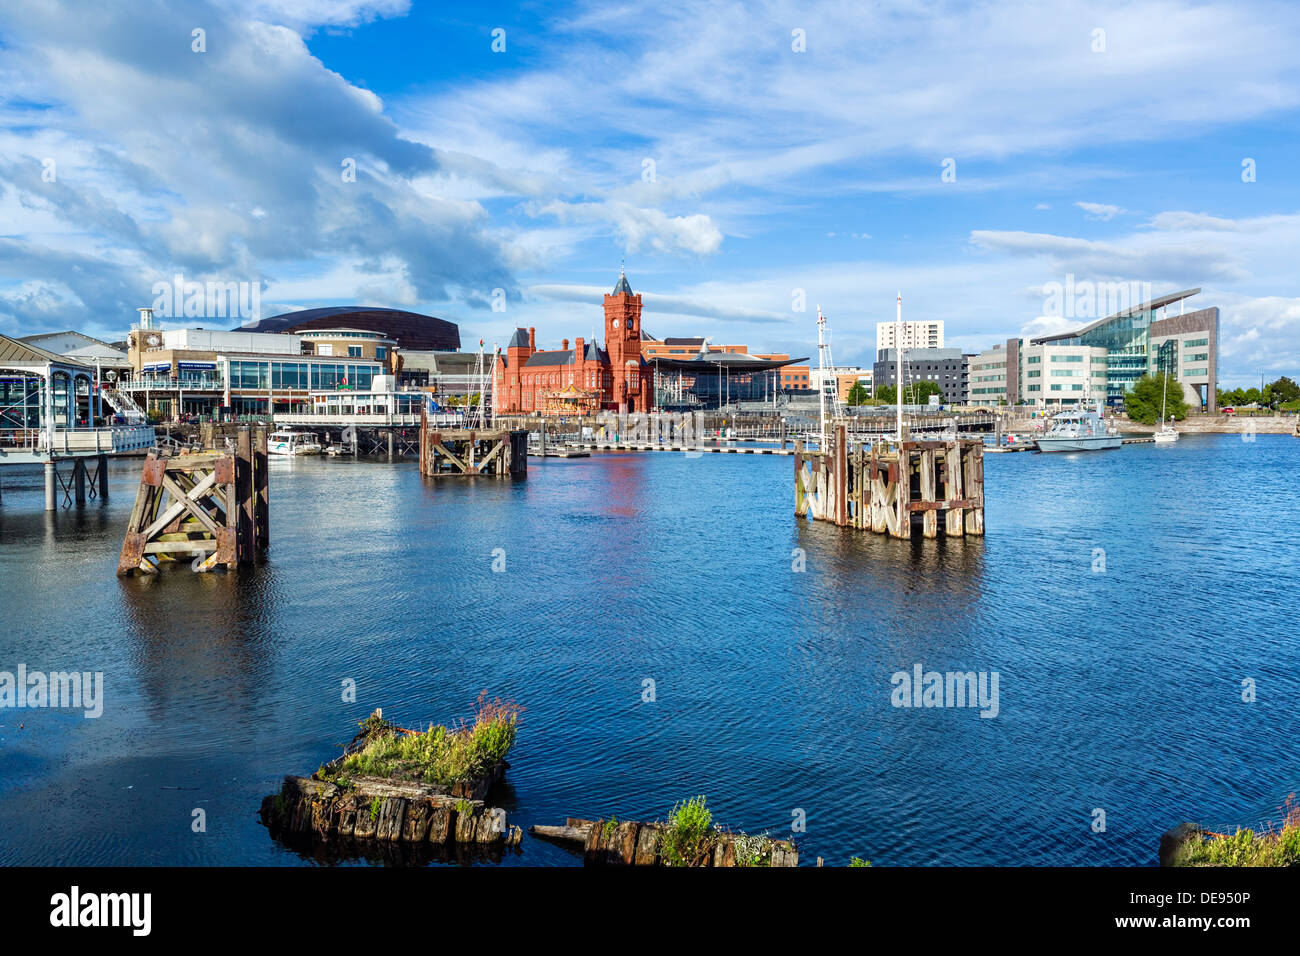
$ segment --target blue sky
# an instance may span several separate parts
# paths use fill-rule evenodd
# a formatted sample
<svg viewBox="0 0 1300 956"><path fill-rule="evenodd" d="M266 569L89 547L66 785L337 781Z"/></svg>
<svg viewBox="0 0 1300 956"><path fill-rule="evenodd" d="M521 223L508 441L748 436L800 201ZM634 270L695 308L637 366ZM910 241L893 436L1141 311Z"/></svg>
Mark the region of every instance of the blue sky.
<svg viewBox="0 0 1300 956"><path fill-rule="evenodd" d="M546 345L600 328L599 297L615 283L621 258L646 303L645 328L657 335L703 335L756 350L813 354L817 304L829 315L837 362L871 361L876 321L892 318L895 290L903 292L906 318L943 318L950 343L974 352L1008 337L1081 325L1089 316L1044 314L1050 282L1140 283L1154 294L1201 286L1188 306L1222 308L1221 385L1244 385L1300 370L1300 278L1294 265L1300 232L1298 6L1281 3L929 3L431 4L401 0L235 0L217 5L142 0L114 5L16 0L0 10L0 331L11 334L70 328L118 339L160 280L262 282L262 313L352 301L420 310L459 321L464 343L506 341L512 327L533 325ZM340 176L346 160L356 163L354 183Z"/></svg>

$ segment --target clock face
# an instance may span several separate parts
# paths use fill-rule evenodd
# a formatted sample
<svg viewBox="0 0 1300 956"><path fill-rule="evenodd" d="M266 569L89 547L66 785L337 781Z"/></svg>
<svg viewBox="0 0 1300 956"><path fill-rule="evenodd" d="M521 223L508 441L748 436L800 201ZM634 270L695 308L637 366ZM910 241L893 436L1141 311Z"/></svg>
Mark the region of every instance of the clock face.
<svg viewBox="0 0 1300 956"><path fill-rule="evenodd" d="M616 318L612 320L613 329L618 329L620 326L620 320Z"/></svg>

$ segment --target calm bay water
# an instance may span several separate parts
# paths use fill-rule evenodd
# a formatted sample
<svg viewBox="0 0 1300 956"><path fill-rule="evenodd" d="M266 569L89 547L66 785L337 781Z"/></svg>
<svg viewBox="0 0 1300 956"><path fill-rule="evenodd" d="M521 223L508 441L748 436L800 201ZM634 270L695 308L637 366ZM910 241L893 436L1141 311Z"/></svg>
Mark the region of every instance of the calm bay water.
<svg viewBox="0 0 1300 956"><path fill-rule="evenodd" d="M413 463L273 461L271 560L254 571L195 575L183 566L152 581L113 576L140 463L115 463L109 503L44 515L40 472L0 468L0 669L104 671L106 712L94 721L75 712L0 710L0 864L300 864L304 859L270 839L255 812L285 773L307 773L332 756L374 707L407 726L466 717L479 690L517 700L527 708L500 802L522 827L575 816L661 819L678 799L705 792L720 823L786 836L796 807L807 814L800 859L842 864L855 854L879 864L1153 864L1160 832L1186 818L1215 827L1259 824L1300 786L1300 643L1295 586L1300 556L1296 479L1300 440L1262 435L1252 444L1233 436L1186 436L1174 447L1140 445L1094 455L988 455L986 533L984 540L900 542L795 520L788 457L639 455L531 462L527 482L422 481ZM1001 711L892 708L890 675L920 662L928 670L998 671ZM506 865L572 865L570 853L528 838ZM193 808L206 810L207 833L191 832ZM1242 703L1242 679L1257 681L1258 701ZM1106 833L1091 832L1093 808L1106 810ZM357 703L340 700L345 678L357 681ZM492 549L505 548L506 572L492 572ZM657 701L642 703L643 679L655 680ZM806 553L806 571L792 572L793 549ZM1093 572L1096 548L1104 549L1105 573Z"/></svg>

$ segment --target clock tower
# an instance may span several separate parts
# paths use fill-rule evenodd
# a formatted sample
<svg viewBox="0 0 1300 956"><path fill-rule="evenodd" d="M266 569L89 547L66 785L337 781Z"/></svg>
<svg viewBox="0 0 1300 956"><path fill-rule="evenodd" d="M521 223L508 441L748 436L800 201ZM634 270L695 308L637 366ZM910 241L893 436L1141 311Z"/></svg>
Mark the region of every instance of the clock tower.
<svg viewBox="0 0 1300 956"><path fill-rule="evenodd" d="M622 270L619 280L612 293L604 296L605 341L611 367L612 383L612 406L621 413L649 411L653 391L650 368L643 360L641 350L641 323L642 301L640 294L634 294Z"/></svg>

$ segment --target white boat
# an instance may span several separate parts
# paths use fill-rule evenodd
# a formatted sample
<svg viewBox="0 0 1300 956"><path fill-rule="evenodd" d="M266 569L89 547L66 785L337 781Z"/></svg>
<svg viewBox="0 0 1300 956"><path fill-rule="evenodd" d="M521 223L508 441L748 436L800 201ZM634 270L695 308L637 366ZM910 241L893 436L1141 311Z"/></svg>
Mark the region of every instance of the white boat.
<svg viewBox="0 0 1300 956"><path fill-rule="evenodd" d="M305 432L298 432L291 430L277 430L268 435L267 446L268 454L289 456L308 455L319 455L322 451L322 447L313 434Z"/></svg>
<svg viewBox="0 0 1300 956"><path fill-rule="evenodd" d="M1084 405L1075 410L1063 411L1052 416L1050 428L1035 441L1040 452L1064 452L1114 449L1122 447L1122 437L1109 431L1104 422L1099 405L1096 409Z"/></svg>
<svg viewBox="0 0 1300 956"><path fill-rule="evenodd" d="M1153 438L1156 443L1169 443L1177 441L1179 434L1174 426L1169 422L1165 420L1167 401L1167 385L1168 377L1166 373L1162 373L1162 407L1160 419L1160 428L1154 433Z"/></svg>

